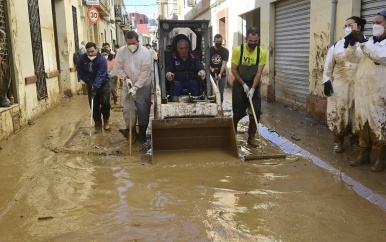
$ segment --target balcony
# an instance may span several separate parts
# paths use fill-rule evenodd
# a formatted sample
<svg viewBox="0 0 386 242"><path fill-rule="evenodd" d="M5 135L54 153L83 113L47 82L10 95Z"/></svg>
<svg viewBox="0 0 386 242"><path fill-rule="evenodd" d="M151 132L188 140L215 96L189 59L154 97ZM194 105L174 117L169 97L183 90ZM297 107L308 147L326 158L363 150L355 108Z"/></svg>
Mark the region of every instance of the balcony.
<svg viewBox="0 0 386 242"><path fill-rule="evenodd" d="M109 12L110 6L109 0L99 0L99 5L95 5L94 7L98 9L100 16L101 17L105 17L110 15L110 10ZM83 4L86 4L86 0L83 0Z"/></svg>
<svg viewBox="0 0 386 242"><path fill-rule="evenodd" d="M121 23L123 21L122 10L121 6L117 5L115 7L114 5L115 18L115 22L117 23Z"/></svg>

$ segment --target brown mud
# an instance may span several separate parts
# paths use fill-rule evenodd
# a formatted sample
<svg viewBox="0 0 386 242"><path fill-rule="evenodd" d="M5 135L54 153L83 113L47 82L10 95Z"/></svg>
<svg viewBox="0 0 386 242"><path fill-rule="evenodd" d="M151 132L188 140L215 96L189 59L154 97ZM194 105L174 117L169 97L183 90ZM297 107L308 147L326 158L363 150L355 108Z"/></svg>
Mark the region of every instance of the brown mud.
<svg viewBox="0 0 386 242"><path fill-rule="evenodd" d="M0 241L339 241L386 241L386 214L383 209L360 196L336 174L321 168L304 156L288 154L286 159L255 160L244 162L241 157L246 154L281 153L283 152L262 136L259 140L261 146L255 149L246 144L246 122L242 120L237 138L240 159L216 150L206 150L199 152L187 151L169 154L160 154L156 162L151 163L151 152L149 144L134 144L130 156L127 140L118 132L124 125L121 111L112 111L111 131L90 135L88 108L85 96L78 96L66 101L61 106L35 121L35 125L24 129L0 145L0 181L1 185L0 208Z"/></svg>

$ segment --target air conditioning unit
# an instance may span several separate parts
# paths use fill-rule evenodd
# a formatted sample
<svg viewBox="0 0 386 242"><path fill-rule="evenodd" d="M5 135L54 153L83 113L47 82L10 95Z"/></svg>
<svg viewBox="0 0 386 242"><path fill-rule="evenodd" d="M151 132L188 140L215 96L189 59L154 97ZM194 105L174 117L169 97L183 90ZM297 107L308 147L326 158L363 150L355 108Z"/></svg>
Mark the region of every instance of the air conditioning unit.
<svg viewBox="0 0 386 242"><path fill-rule="evenodd" d="M194 7L196 4L196 0L187 0L187 6L192 7Z"/></svg>

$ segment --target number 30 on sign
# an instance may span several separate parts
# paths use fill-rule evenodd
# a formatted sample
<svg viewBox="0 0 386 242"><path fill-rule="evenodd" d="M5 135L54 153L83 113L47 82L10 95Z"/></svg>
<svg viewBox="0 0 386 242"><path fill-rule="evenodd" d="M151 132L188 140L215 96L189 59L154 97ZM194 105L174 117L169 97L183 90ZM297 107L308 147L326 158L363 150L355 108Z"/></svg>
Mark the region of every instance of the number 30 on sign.
<svg viewBox="0 0 386 242"><path fill-rule="evenodd" d="M88 18L91 23L96 24L99 20L100 17L99 12L96 7L91 7L90 9L89 7L87 14Z"/></svg>

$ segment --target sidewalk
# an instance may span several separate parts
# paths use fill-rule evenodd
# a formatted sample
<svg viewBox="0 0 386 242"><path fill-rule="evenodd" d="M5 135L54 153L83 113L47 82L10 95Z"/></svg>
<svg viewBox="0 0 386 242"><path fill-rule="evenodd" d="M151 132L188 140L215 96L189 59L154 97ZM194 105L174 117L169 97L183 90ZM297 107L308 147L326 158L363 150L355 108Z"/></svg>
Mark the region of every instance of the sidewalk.
<svg viewBox="0 0 386 242"><path fill-rule="evenodd" d="M349 138L346 137L344 145L344 153L338 154L333 151L333 134L326 125L306 117L305 113L299 111L280 103L276 102L269 103L262 101L262 107L261 124L266 127L268 133L275 134L285 139L333 167L340 172L345 174L374 192L382 196L386 199L386 171L375 173L370 171L370 165L365 165L357 167L353 167L349 165L349 161L357 157L360 151L352 149L349 145ZM225 90L226 96L225 101L231 104L231 88ZM374 154L371 154L372 162L375 159Z"/></svg>

